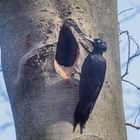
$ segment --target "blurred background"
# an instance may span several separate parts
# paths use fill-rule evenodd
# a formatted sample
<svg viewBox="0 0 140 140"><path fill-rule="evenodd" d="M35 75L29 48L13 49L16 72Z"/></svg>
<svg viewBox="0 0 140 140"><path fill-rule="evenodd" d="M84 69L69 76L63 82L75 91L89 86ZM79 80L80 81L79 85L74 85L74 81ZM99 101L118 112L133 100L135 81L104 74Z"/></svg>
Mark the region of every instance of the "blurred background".
<svg viewBox="0 0 140 140"><path fill-rule="evenodd" d="M140 84L140 74L139 76L140 68L140 56L136 56L130 63L128 69L128 73L125 77L124 79L126 79L132 83L132 84L127 83L122 81L123 91L123 95L124 107L125 117L126 123L132 124L135 126L140 127L140 88L139 90ZM140 43L140 30L139 26L140 20L140 0L118 0L118 11L119 27L121 31L128 31L128 33L132 38L130 41L130 54L132 57L136 51ZM120 36L120 45L121 67L121 71L122 75L126 72L126 68L128 55L128 46L129 44L127 36L128 37L126 34ZM127 130L127 134L128 140L139 140L140 138L140 130L137 130L136 128L129 126L126 125ZM134 42L133 40L134 38Z"/></svg>
<svg viewBox="0 0 140 140"><path fill-rule="evenodd" d="M140 84L140 78L139 74L140 70L140 57L139 55L129 62L128 70L128 74L127 75L123 77L124 73L126 73L126 70L128 62L128 54L129 56L128 49L128 45L130 48L130 56L133 56L135 54L140 43L140 27L139 29L140 23L140 0L118 0L118 13L119 25L118 23L119 29L120 41L120 45L121 65L122 80L123 79L127 81L122 81L123 91L124 108L126 124L127 123L133 126L130 126L126 125L127 131L128 140L139 140L140 138L140 130L138 130L134 127L140 128L140 88L139 90ZM1 58L0 60L0 140L16 140L14 125L12 114L6 89L4 82L2 70L1 65ZM1 55L1 50L0 53ZM130 42L130 46L129 45Z"/></svg>

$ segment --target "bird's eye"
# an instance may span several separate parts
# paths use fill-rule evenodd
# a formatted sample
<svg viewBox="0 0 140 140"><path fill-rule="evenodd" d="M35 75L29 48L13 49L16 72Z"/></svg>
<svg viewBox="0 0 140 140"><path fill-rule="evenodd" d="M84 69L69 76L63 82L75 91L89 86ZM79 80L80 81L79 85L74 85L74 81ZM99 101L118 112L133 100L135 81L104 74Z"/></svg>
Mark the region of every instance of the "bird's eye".
<svg viewBox="0 0 140 140"><path fill-rule="evenodd" d="M101 40L97 40L97 43L101 43Z"/></svg>
<svg viewBox="0 0 140 140"><path fill-rule="evenodd" d="M102 42L102 45L106 45L106 43L104 42Z"/></svg>
<svg viewBox="0 0 140 140"><path fill-rule="evenodd" d="M103 43L101 44L105 46L107 44L105 42L101 42Z"/></svg>

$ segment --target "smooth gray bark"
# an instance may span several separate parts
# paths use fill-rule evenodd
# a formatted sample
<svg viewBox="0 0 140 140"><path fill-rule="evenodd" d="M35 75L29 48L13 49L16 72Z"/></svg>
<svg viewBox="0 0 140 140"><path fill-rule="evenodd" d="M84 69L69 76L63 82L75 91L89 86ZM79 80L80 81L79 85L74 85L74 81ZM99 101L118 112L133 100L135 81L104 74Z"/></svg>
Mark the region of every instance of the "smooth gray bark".
<svg viewBox="0 0 140 140"><path fill-rule="evenodd" d="M126 134L124 120L120 75L119 52L117 21L117 5L116 0L37 0L2 0L0 3L0 43L2 50L2 65L6 84L14 117L17 139L18 140L96 140L126 140ZM80 135L78 130L74 133L72 132L73 116L78 99L78 91L79 77L77 73L80 69L83 61L87 54L82 44L88 48L89 44L83 39L77 26L86 34L93 37L103 36L108 45L108 50L105 55L107 62L107 72L103 89L97 101L94 109L87 124L83 135ZM75 43L77 47L77 57L74 64L70 67L63 67L57 64L55 60L56 51L60 28L63 24L68 22L70 29L66 34L70 34L70 38L74 37L76 39ZM65 78L69 78L66 81Z"/></svg>

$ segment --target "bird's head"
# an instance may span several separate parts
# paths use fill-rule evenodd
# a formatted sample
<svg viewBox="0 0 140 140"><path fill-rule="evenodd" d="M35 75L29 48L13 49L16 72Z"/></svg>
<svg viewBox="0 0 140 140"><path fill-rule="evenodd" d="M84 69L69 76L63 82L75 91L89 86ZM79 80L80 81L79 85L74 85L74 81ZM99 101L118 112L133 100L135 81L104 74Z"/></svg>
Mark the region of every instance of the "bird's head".
<svg viewBox="0 0 140 140"><path fill-rule="evenodd" d="M105 41L104 41L100 38L98 38L92 39L86 36L83 37L86 38L90 43L91 41L91 43L93 47L94 51L100 52L104 52L107 51L107 45Z"/></svg>
<svg viewBox="0 0 140 140"><path fill-rule="evenodd" d="M93 42L92 43L94 47L95 50L98 50L103 52L107 51L107 46L106 42L99 38L95 38Z"/></svg>

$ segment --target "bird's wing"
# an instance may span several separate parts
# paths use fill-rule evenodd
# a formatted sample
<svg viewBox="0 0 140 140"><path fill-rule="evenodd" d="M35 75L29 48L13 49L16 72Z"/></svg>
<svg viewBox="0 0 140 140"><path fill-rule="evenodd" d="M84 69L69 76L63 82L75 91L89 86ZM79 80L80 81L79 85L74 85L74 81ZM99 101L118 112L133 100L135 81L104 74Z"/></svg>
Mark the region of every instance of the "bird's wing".
<svg viewBox="0 0 140 140"><path fill-rule="evenodd" d="M92 61L90 57L90 56L86 58L84 62L82 67L82 71L80 77L80 79L81 83L85 82L83 83L88 83L91 79L93 77L94 71L94 67L92 63Z"/></svg>

